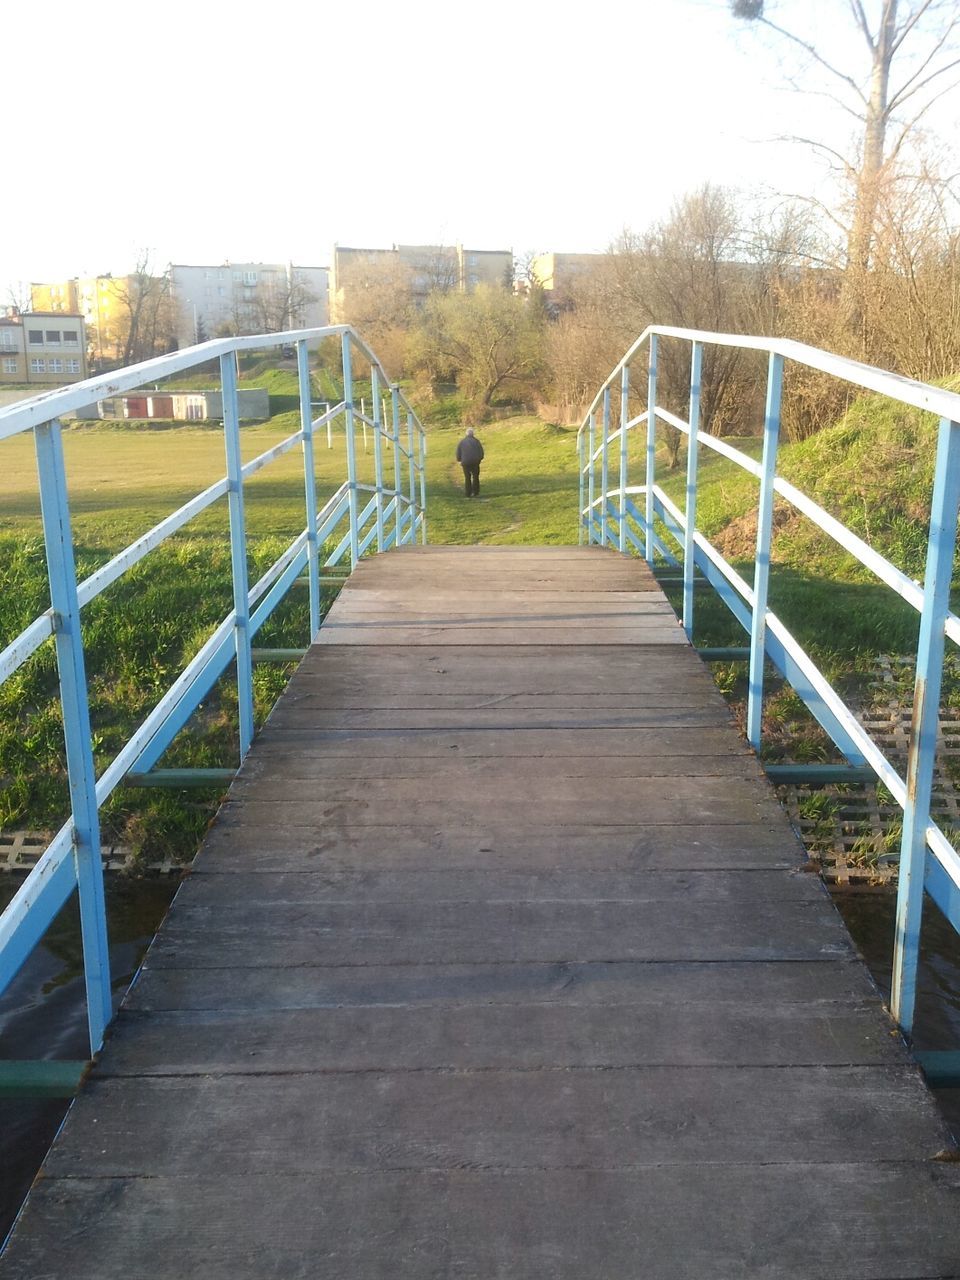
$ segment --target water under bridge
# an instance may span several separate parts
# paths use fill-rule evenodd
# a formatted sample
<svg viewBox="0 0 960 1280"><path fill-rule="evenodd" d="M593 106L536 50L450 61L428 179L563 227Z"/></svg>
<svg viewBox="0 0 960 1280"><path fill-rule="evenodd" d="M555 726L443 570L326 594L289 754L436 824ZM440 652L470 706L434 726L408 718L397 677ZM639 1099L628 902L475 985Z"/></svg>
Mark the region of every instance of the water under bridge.
<svg viewBox="0 0 960 1280"><path fill-rule="evenodd" d="M2 1280L216 1277L479 1277L632 1280L641 1277L933 1278L960 1275L959 1171L952 1141L898 1025L886 1010L761 767L642 555L645 535L666 553L676 511L647 486L655 518L645 518L624 478L611 497L607 456L631 426L628 400L613 433L609 389L582 436L584 544L576 547L435 547L415 544L423 523L411 431L409 490L382 484L362 511L356 481L340 497L353 569L262 731L251 742L213 826L67 1117L0 1259ZM674 524L685 587L716 563ZM758 642L790 672L799 661L759 599L772 631ZM141 734L124 767L150 770L163 749ZM307 537L275 577L319 570ZM366 520L384 554L360 559ZM848 724L825 695L820 717ZM953 624L941 596L940 645Z"/></svg>

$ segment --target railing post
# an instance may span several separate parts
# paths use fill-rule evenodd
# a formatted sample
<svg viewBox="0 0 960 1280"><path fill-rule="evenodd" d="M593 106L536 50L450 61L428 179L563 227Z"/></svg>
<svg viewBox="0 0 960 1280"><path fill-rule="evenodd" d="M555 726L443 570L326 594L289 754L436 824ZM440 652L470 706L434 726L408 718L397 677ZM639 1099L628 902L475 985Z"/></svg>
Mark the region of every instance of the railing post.
<svg viewBox="0 0 960 1280"><path fill-rule="evenodd" d="M400 436L400 414L399 389L395 384L390 387L391 397L393 445L394 464L395 514L395 528L393 546L399 546L402 532L402 472L401 451L399 446Z"/></svg>
<svg viewBox="0 0 960 1280"><path fill-rule="evenodd" d="M694 623L694 590L695 544L698 456L698 437L700 414L702 358L702 344L694 341L691 350L691 364L689 410L689 427L686 490L683 577L683 627L688 638L692 643Z"/></svg>
<svg viewBox="0 0 960 1280"><path fill-rule="evenodd" d="M233 589L235 617L234 632L237 669L240 757L242 763L252 743L254 728L251 641L249 626L249 594L245 521L237 387L236 352L230 352L220 357L221 386L228 492Z"/></svg>
<svg viewBox="0 0 960 1280"><path fill-rule="evenodd" d="M759 752L761 746L765 649L765 633L772 537L772 526L775 494L774 489L780 426L780 411L783 377L783 356L771 353L769 361L758 516L753 608L750 652L747 718L747 736L752 747Z"/></svg>
<svg viewBox="0 0 960 1280"><path fill-rule="evenodd" d="M417 432L420 487L421 521L421 545L427 545L426 502L426 480L425 476L426 442L425 434L422 427L418 425Z"/></svg>
<svg viewBox="0 0 960 1280"><path fill-rule="evenodd" d="M416 521L417 515L416 492L416 465L414 421L412 412L408 407L407 412L407 421L409 477L409 508L411 523L409 534L409 542L415 542L416 536Z"/></svg>
<svg viewBox="0 0 960 1280"><path fill-rule="evenodd" d="M620 436L619 467L619 484L620 490L619 549L621 553L627 553L627 531L626 490L628 469L627 462L627 435L626 424L629 419L629 366L624 365L621 375Z"/></svg>
<svg viewBox="0 0 960 1280"><path fill-rule="evenodd" d="M374 424L374 443L376 523L377 551L382 552L384 548L383 499L382 431L382 414L379 375L376 368L371 368L372 414Z"/></svg>
<svg viewBox="0 0 960 1280"><path fill-rule="evenodd" d="M607 514L607 497L609 486L609 439L610 417L610 387L604 387L602 407L601 470L601 545L606 546L608 541Z"/></svg>
<svg viewBox="0 0 960 1280"><path fill-rule="evenodd" d="M358 515L358 503L352 369L350 342L350 334L347 332L342 335L342 369L344 389L346 449L347 457L350 547L351 561L351 568L355 568L359 558Z"/></svg>
<svg viewBox="0 0 960 1280"><path fill-rule="evenodd" d="M656 432L657 366L658 348L658 336L652 333L649 340L648 363L647 426L646 445L646 473L645 478L646 492L645 513L646 525L645 558L652 567L654 561L654 499Z"/></svg>
<svg viewBox="0 0 960 1280"><path fill-rule="evenodd" d="M311 641L320 627L319 552L318 541L313 414L307 344L306 339L297 342L298 373L301 413L301 427L303 435L304 487L305 493L310 625Z"/></svg>
<svg viewBox="0 0 960 1280"><path fill-rule="evenodd" d="M55 638L68 778L74 833L74 852L79 898L89 1038L92 1055L102 1047L105 1030L112 1016L110 972L96 786L79 604L60 425L55 419L34 429L42 514L49 579L51 604L55 619Z"/></svg>
<svg viewBox="0 0 960 1280"><path fill-rule="evenodd" d="M894 949L891 1011L905 1034L910 1035L913 1026L926 860L926 831L930 818L930 805L937 739L944 650L944 628L949 602L960 493L960 424L942 418L939 433L915 677L915 685L900 858Z"/></svg>
<svg viewBox="0 0 960 1280"><path fill-rule="evenodd" d="M578 460L578 545L584 545L584 519L585 491L584 460L585 446L584 442L585 438L582 429L578 434L578 448L577 452Z"/></svg>
<svg viewBox="0 0 960 1280"><path fill-rule="evenodd" d="M594 455L596 448L596 414L594 410L589 413L588 442L589 461L588 482L588 495L587 499L588 511L587 517L588 539L588 545L592 545L595 540L594 523L595 479L595 466Z"/></svg>

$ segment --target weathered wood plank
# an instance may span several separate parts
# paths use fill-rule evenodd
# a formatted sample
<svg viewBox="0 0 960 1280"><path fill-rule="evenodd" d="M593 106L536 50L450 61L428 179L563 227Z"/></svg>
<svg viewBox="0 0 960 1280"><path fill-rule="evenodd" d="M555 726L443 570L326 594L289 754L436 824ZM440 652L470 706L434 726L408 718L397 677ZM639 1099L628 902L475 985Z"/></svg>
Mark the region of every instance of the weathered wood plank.
<svg viewBox="0 0 960 1280"><path fill-rule="evenodd" d="M738 1010L746 1014L776 1008L787 1020L808 1013L830 1017L834 1011L871 1009L877 1025L887 1028L887 1019L877 1008L876 991L861 963L851 957L789 962L667 963L629 962L447 965L441 964L354 967L284 966L237 971L231 969L153 968L150 956L123 1005L133 1011L258 1013L273 1010L332 1009L343 1007L399 1008L480 1006L557 1004L569 1007L617 1006L636 1009L639 1027L656 1011L675 1016L693 1038L699 1031L698 1020L684 1013L702 1006L718 1011L705 1030L711 1034L733 1020Z"/></svg>
<svg viewBox="0 0 960 1280"><path fill-rule="evenodd" d="M487 779L479 769L468 786L453 787L448 795L424 797L412 779L319 780L294 807L262 788L245 800L228 798L221 811L222 819L259 827L281 819L319 829L326 825L391 825L415 810L418 822L441 829L461 824L494 831L547 824L592 826L600 839L600 828L611 826L655 826L684 824L697 813L705 824L728 825L767 821L785 828L785 820L771 789L759 779L675 777L668 786L655 779L649 786L625 785L621 779L563 778L563 785L532 790L520 780Z"/></svg>
<svg viewBox="0 0 960 1280"><path fill-rule="evenodd" d="M429 871L341 870L314 867L291 872L272 872L266 882L261 873L220 874L199 870L181 890L181 906L214 908L244 906L250 902L296 905L326 903L514 903L603 902L638 905L688 899L714 903L729 901L784 900L792 902L819 902L834 906L818 876L775 869L696 871L579 871L563 869L529 872L490 869L474 870L435 867Z"/></svg>
<svg viewBox="0 0 960 1280"><path fill-rule="evenodd" d="M375 865L395 869L431 868L436 866L469 867L604 869L697 869L769 867L798 867L806 856L796 836L760 822L701 827L696 823L656 826L605 827L601 837L595 828L578 824L562 827L549 823L519 833L513 828L483 828L461 823L453 830L406 822L388 823L381 827L323 823L297 824L298 809L288 808L284 814L255 828L240 813L223 810L206 838L201 868L220 870L236 868L272 871L307 866L319 858L326 868Z"/></svg>
<svg viewBox="0 0 960 1280"><path fill-rule="evenodd" d="M561 729L598 728L619 729L642 728L649 730L688 726L699 727L732 726L728 710L715 702L695 707L650 707L591 709L539 709L535 707L513 710L507 702L471 710L367 709L316 709L302 712L292 701L282 700L273 711L268 722L271 728L355 729L360 728L413 729L434 729L493 728L505 733L527 728L552 728ZM651 750L656 738L650 733Z"/></svg>
<svg viewBox="0 0 960 1280"><path fill-rule="evenodd" d="M499 1169L599 1167L629 1169L664 1163L827 1164L838 1161L928 1160L951 1141L916 1067L670 1067L519 1071L294 1073L280 1077L236 1076L97 1079L78 1097L66 1121L64 1140L55 1145L45 1164L47 1177L209 1176L228 1168L236 1175L476 1168ZM268 1116L270 1121L251 1133L251 1119Z"/></svg>
<svg viewBox="0 0 960 1280"><path fill-rule="evenodd" d="M234 785L233 796L247 795L250 782L282 778L275 785L291 791L293 783L312 783L325 778L359 779L368 778L416 779L422 784L460 779L468 783L477 767L482 767L488 779L513 778L539 784L547 780L613 778L638 782L655 778L728 776L746 779L761 777L760 765L750 752L698 756L695 749L697 740L709 731L694 729L681 731L689 740L688 749L646 759L608 755L563 756L510 754L489 754L497 748L469 742L470 734L401 733L391 740L396 748L390 755L384 750L370 756L362 754L371 739L350 734L346 744L353 748L333 755L325 750L334 733L321 742L310 734L304 744L288 744L276 733L247 759ZM477 733L491 742L502 741L501 735ZM384 736L370 734L378 748L384 744ZM437 746L436 739L453 739L445 749ZM305 791L301 784L293 798L299 800ZM296 731L282 731L284 737Z"/></svg>
<svg viewBox="0 0 960 1280"><path fill-rule="evenodd" d="M389 645L432 645L439 643L461 645L497 643L514 645L551 643L560 646L583 645L583 628L572 623L563 625L546 624L527 627L480 622L476 624L445 624L434 621L420 625L379 622L341 624L333 617L325 621L314 640L314 644ZM605 644L635 645L656 643L681 646L686 644L685 634L676 622L665 619L638 619L627 624L612 623L597 629Z"/></svg>
<svg viewBox="0 0 960 1280"><path fill-rule="evenodd" d="M466 729L455 731L424 730L280 728L272 719L256 739L257 751L247 758L240 776L260 768L259 761L278 755L304 760L304 770L322 769L323 762L346 756L354 760L389 760L383 771L397 777L394 770L416 760L431 761L454 756L509 762L541 760L554 763L559 776L591 776L594 763L611 777L618 765L630 772L622 776L659 777L672 757L701 756L711 768L718 758L751 760L759 776L760 764L742 739L731 735L728 725L713 727L663 727L657 732L655 748L646 729L512 729L508 735L496 730Z"/></svg>
<svg viewBox="0 0 960 1280"><path fill-rule="evenodd" d="M838 1066L905 1063L906 1055L874 1008L831 1004L730 1004L721 1017L710 1003L693 996L682 1008L667 1008L650 1002L592 1005L561 1003L441 1006L292 1009L155 1013L146 1019L125 1015L112 1033L109 1061L100 1076L248 1074L303 1072L338 1072L576 1068L618 1068L646 1066Z"/></svg>
<svg viewBox="0 0 960 1280"><path fill-rule="evenodd" d="M262 965L339 965L510 962L736 960L807 960L852 954L852 945L840 918L829 902L769 900L709 902L681 899L670 904L652 903L645 910L637 903L388 903L292 905L259 901L229 908L193 908L186 897L163 927L150 951L153 966L258 967Z"/></svg>
<svg viewBox="0 0 960 1280"><path fill-rule="evenodd" d="M173 1280L202 1275L208 1280L274 1276L288 1280L316 1280L320 1258L326 1275L370 1280L422 1280L442 1276L509 1277L515 1280L610 1280L701 1280L918 1280L955 1276L960 1247L960 1169L927 1162L663 1166L630 1171L594 1169L304 1175L296 1178L232 1173L178 1178L46 1179L38 1183L5 1259L4 1280L36 1280L40 1276L77 1280L130 1280L131 1276Z"/></svg>

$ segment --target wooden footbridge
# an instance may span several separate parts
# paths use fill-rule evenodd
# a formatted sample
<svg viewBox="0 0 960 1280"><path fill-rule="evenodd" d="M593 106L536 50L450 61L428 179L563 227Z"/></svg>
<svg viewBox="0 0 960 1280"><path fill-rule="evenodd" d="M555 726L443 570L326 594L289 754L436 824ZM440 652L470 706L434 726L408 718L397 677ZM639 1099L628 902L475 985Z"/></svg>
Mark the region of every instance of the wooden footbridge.
<svg viewBox="0 0 960 1280"><path fill-rule="evenodd" d="M359 563L245 762L31 1194L0 1264L2 1280L263 1280L476 1278L480 1280L739 1280L743 1277L886 1280L960 1275L959 1166L936 1158L952 1141L818 878L802 871L803 853L757 762L644 562L603 548L409 548Z"/></svg>
<svg viewBox="0 0 960 1280"><path fill-rule="evenodd" d="M71 1089L91 1067L0 1257L1 1280L959 1280L960 1164L915 1060L915 998L925 895L960 929L960 855L930 805L945 643L960 644L960 618L949 610L960 488L960 396L785 340L651 327L631 347L599 391L579 432L579 547L427 548L426 435L413 407L357 333L340 327L219 339L0 409L0 441L30 433L35 445L50 605L0 648L0 684L55 643L70 813L0 917L0 991L6 989L73 893L79 900L90 1060L34 1063L4 1043L0 1089ZM78 581L61 416L218 359L227 473ZM924 585L914 581L777 472L781 397L787 361L940 418ZM801 770L808 782L879 780L903 811L890 1016L760 769L765 671L772 662L833 740L836 761ZM919 613L913 729L903 777L769 605L775 502L786 504ZM219 502L228 507L232 606L109 761L91 731L82 612L148 555ZM115 1021L103 888L99 812L117 787L212 782L230 792ZM699 428L704 347L765 352L768 366L761 460ZM697 527L697 465L702 445L759 482L752 582ZM297 351L300 429L249 459L239 425L238 363L291 344ZM248 480L294 448L302 453L305 525L254 583L244 502ZM750 641L723 654L749 659L745 742L693 646L695 587L712 586ZM288 660L296 650L255 648L259 629L298 583L308 588L310 648L263 730L255 736L254 661ZM224 678L236 680L239 770L166 770L167 751ZM658 344L690 348L690 400L686 418L658 403ZM685 502L657 483L657 426L687 437ZM315 417L313 348L323 343L325 386L340 383L344 398ZM352 573L321 627L325 573L348 559ZM682 620L676 620L653 575L657 566L683 585ZM942 1080L960 1081L960 1053L921 1058ZM643 484L630 484L630 433L642 429ZM630 369L643 345L647 356L642 400ZM372 456L358 458L357 421L372 435ZM332 339L341 343L338 377L329 366Z"/></svg>

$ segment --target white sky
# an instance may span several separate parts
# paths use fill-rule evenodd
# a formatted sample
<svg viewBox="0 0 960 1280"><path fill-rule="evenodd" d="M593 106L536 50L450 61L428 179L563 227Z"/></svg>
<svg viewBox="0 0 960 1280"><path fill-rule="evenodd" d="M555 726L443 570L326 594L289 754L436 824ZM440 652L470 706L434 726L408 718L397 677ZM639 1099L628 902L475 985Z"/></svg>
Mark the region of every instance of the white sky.
<svg viewBox="0 0 960 1280"><path fill-rule="evenodd" d="M151 7L133 0L50 0L42 14L21 4L5 7L0 67L6 123L0 246L0 299L10 283L130 269L139 247L150 247L154 262L284 261L326 266L332 244L464 243L474 247L601 252L625 225L639 229L668 210L672 199L708 179L739 187L811 192L823 172L806 150L773 139L802 131L845 139L851 124L825 101L784 90L777 51L728 16L727 0L492 0L443 5L433 0L253 4L248 0L173 0ZM849 32L846 0L773 0L773 12L806 20L838 62L861 50ZM960 107L955 94L939 109L939 130L956 129Z"/></svg>

